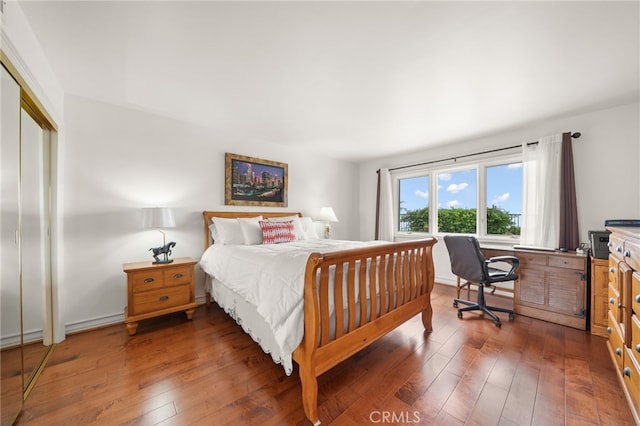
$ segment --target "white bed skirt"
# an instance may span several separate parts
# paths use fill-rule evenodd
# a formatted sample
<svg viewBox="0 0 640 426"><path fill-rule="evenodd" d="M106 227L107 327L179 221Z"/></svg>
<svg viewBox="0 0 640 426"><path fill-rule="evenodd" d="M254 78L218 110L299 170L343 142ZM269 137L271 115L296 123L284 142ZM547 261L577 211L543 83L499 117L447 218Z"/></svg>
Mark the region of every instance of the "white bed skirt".
<svg viewBox="0 0 640 426"><path fill-rule="evenodd" d="M257 307L241 298L227 287L221 281L214 279L207 275L205 287L206 292L210 294L215 302L231 317L242 327L244 331L256 341L265 353L270 354L274 362L281 365L288 376L293 372L293 363L291 354L281 354L278 345L271 329L267 322L258 314Z"/></svg>

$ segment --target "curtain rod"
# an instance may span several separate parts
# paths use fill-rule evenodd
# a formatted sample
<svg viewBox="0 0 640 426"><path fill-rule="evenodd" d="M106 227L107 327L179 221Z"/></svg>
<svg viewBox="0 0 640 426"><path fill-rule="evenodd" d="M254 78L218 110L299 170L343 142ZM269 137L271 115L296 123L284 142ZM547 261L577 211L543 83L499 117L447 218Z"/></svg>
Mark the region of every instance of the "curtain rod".
<svg viewBox="0 0 640 426"><path fill-rule="evenodd" d="M523 145L514 145L507 147L500 148L474 153L468 154L436 160L425 162L409 165L401 166L389 169L389 171L393 171L402 169L407 168L426 165L447 161L453 160L454 162L458 159L473 156L480 155L497 152L505 150L513 149L521 147ZM581 134L580 132L575 132L571 134L571 137L575 139L580 138ZM527 143L528 146L532 145L536 145L540 142L537 141ZM377 171L379 174L379 169Z"/></svg>

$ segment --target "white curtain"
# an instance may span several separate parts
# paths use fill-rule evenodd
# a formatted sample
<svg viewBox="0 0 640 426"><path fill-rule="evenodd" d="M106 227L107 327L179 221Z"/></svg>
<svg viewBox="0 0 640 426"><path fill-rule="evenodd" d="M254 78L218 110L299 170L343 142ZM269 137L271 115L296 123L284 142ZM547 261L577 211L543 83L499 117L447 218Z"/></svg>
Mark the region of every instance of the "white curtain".
<svg viewBox="0 0 640 426"><path fill-rule="evenodd" d="M550 248L557 248L559 243L560 221L560 191L562 140L562 134L541 138L536 145L523 144L523 209L521 235L521 244Z"/></svg>
<svg viewBox="0 0 640 426"><path fill-rule="evenodd" d="M379 218L378 239L380 240L393 241L394 229L393 204L392 193L391 176L388 168L384 168L379 170L380 176L380 193Z"/></svg>

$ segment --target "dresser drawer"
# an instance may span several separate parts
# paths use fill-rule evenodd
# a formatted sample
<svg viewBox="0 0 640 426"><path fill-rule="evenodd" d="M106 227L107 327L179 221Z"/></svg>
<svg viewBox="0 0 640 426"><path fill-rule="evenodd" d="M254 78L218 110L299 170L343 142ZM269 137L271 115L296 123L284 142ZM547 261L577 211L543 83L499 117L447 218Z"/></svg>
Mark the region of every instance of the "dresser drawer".
<svg viewBox="0 0 640 426"><path fill-rule="evenodd" d="M640 318L640 272L633 272L632 277L632 284L631 297L632 309L635 314Z"/></svg>
<svg viewBox="0 0 640 426"><path fill-rule="evenodd" d="M631 331L632 335L630 351L636 359L637 363L640 364L640 319L634 314L631 319Z"/></svg>
<svg viewBox="0 0 640 426"><path fill-rule="evenodd" d="M190 283L192 278L191 275L194 267L183 267L181 268L174 268L164 271L164 286L171 286Z"/></svg>
<svg viewBox="0 0 640 426"><path fill-rule="evenodd" d="M163 286L164 276L163 271L159 270L152 270L148 271L142 271L128 274L132 284L132 289L134 293L136 292L147 291L162 288Z"/></svg>
<svg viewBox="0 0 640 426"><path fill-rule="evenodd" d="M629 354L632 351L627 348L627 353L624 360L624 366L622 372L623 378L629 394L632 403L636 411L640 411L640 368L639 368L635 358Z"/></svg>
<svg viewBox="0 0 640 426"><path fill-rule="evenodd" d="M551 256L548 260L548 265L552 267L572 269L583 271L585 270L585 258L570 257L558 256Z"/></svg>
<svg viewBox="0 0 640 426"><path fill-rule="evenodd" d="M609 316L607 332L609 333L609 342L615 358L618 370L622 372L624 357L624 350L623 339L620 332L617 322L612 316L610 311Z"/></svg>
<svg viewBox="0 0 640 426"><path fill-rule="evenodd" d="M624 248L623 253L624 260L632 269L636 270L640 270L640 242L633 240L625 240Z"/></svg>
<svg viewBox="0 0 640 426"><path fill-rule="evenodd" d="M610 254L609 259L609 284L615 288L618 292L620 291L619 274L619 262L617 258Z"/></svg>
<svg viewBox="0 0 640 426"><path fill-rule="evenodd" d="M609 234L609 241L608 245L610 253L620 261L622 258L624 247L624 238L614 234Z"/></svg>
<svg viewBox="0 0 640 426"><path fill-rule="evenodd" d="M520 265L523 266L535 265L536 266L547 266L547 255L536 254L524 252L519 252L515 255L518 257Z"/></svg>
<svg viewBox="0 0 640 426"><path fill-rule="evenodd" d="M157 311L186 304L190 302L190 285L177 286L137 293L133 297L133 314L136 315Z"/></svg>
<svg viewBox="0 0 640 426"><path fill-rule="evenodd" d="M618 291L613 286L609 285L608 300L608 306L610 314L615 319L616 323L621 323L620 308L620 295Z"/></svg>

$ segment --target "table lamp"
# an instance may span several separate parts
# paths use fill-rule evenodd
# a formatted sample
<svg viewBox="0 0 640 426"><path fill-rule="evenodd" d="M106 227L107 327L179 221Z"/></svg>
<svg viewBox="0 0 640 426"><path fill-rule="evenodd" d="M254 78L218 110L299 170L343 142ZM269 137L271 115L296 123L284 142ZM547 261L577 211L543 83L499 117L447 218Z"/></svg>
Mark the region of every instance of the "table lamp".
<svg viewBox="0 0 640 426"><path fill-rule="evenodd" d="M316 220L325 222L324 231L324 238L329 239L331 238L331 227L330 223L335 222L339 222L332 208L332 207L322 207L319 213L316 218Z"/></svg>
<svg viewBox="0 0 640 426"><path fill-rule="evenodd" d="M171 228L176 227L172 209L165 207L155 207L151 208L142 208L142 227L149 229L157 229L163 236L163 244L161 247L151 248L148 250L153 252L154 261L153 264L164 264L174 262L169 257L171 250L176 244L175 242L166 243L166 235L160 228ZM161 259L157 256L161 254L165 256Z"/></svg>

